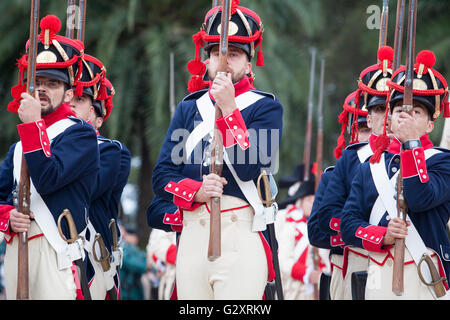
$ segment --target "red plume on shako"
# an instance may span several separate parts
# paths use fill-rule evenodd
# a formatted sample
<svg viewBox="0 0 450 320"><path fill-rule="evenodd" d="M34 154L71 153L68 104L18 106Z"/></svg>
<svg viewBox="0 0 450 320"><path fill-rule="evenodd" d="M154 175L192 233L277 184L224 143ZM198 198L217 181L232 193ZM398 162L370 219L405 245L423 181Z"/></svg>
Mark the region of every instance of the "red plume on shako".
<svg viewBox="0 0 450 320"><path fill-rule="evenodd" d="M351 137L350 144L359 142L358 137L358 118L360 115L364 116L363 111L365 114L373 107L379 105L385 105L390 92L387 83L390 79L392 74L392 63L394 52L391 46L383 46L378 49L377 54L380 63L368 67L361 72L358 81L358 89L352 95L354 100L352 105L359 106L360 111L356 112L352 118L351 129ZM341 135L338 139L337 147L335 149L335 156L338 160L342 154L342 151L345 147L345 127L349 125L348 120L349 109L345 107L351 99L347 97L344 108L339 117L339 121L342 125ZM376 143L380 143L384 145L390 142L378 138Z"/></svg>
<svg viewBox="0 0 450 320"><path fill-rule="evenodd" d="M38 39L36 62L36 76L39 76L62 81L70 86L74 86L81 78L82 58L84 55L84 45L81 43L57 34L61 28L61 21L56 15L48 15L40 20L40 24L41 32ZM26 91L26 72L28 65L28 55L29 41L27 41L25 49L27 53L17 60L17 64L19 71L18 84L11 89L11 93L13 100L8 105L8 111L16 113L20 106L21 94Z"/></svg>

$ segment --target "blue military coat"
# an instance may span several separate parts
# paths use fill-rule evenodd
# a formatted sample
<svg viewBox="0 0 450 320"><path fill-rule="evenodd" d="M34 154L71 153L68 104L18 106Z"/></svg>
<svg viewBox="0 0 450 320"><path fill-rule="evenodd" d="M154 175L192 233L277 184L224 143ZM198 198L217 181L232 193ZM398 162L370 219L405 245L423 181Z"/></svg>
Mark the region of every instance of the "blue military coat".
<svg viewBox="0 0 450 320"><path fill-rule="evenodd" d="M425 245L435 251L441 259L447 278L450 271L450 242L446 230L450 215L450 172L449 168L450 162L450 151L442 148L439 153L433 155L425 161L424 150L432 146L431 142L426 142L429 137L425 136L421 138L424 147L412 150L399 152L399 146L395 149L391 143L390 152L385 153L385 169L390 179L399 169L402 162L404 193L409 210L408 215L417 230ZM363 248L370 251L384 252L390 249L382 244L390 218L386 211L377 225L371 225L369 221L372 209L379 194L374 183L369 162L359 165L351 187L350 194L343 210L343 217L341 223L341 233L346 244Z"/></svg>
<svg viewBox="0 0 450 320"><path fill-rule="evenodd" d="M319 209L326 196L327 196L325 192L329 182L333 174L334 170L334 166L332 167L328 167L323 173L318 187L315 194L314 204L313 205L310 216L307 223L308 233L308 238L312 246L314 246L319 248L330 249L330 254L343 254L343 250L339 244L334 244L332 239L337 239L337 236L330 236L329 234L322 232L319 226Z"/></svg>
<svg viewBox="0 0 450 320"><path fill-rule="evenodd" d="M320 231L330 236L330 240L336 245L345 245L340 236L340 221L342 218L342 210L349 194L351 185L356 169L361 162L367 161L370 156L373 152L369 143L357 143L347 147L337 162L329 181L325 191L326 197L321 201L317 216Z"/></svg>

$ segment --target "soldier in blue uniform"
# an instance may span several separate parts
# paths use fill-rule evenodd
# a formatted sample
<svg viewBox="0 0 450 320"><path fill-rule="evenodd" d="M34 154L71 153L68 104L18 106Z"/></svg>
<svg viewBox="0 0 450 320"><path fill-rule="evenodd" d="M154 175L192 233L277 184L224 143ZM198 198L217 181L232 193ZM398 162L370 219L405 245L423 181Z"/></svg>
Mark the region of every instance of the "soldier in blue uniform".
<svg viewBox="0 0 450 320"><path fill-rule="evenodd" d="M18 125L18 131L21 141L13 145L0 168L0 230L5 233L7 245L5 260L6 293L8 299L15 299L17 284L17 255L18 237L17 233L28 231L29 273L29 295L31 299L70 299L81 298L77 289L79 285L77 271L73 268L73 261L83 256L87 271L88 277L94 273L82 245L80 250L77 242L70 246L62 239L58 231L56 222L65 208L69 209L73 217L78 232L85 237L86 233L90 198L98 172L99 158L96 134L91 125L80 119L76 118L70 108L69 103L73 96L72 86L80 79L79 63L85 49L77 42L58 35L61 24L56 16L47 16L40 21L41 34L39 38L36 62L36 92L34 97L27 94L23 83L27 58L25 54L19 61L19 75L20 83L12 89L14 101L9 104L8 109L13 112L17 112L22 123ZM18 212L13 200L15 191L20 181L20 172L22 152L28 165L31 181L30 217ZM66 238L69 238L68 225L63 221L62 230Z"/></svg>
<svg viewBox="0 0 450 320"><path fill-rule="evenodd" d="M391 66L393 55L392 48L385 46L378 49L380 64L372 65L361 72L358 84L358 90L348 96L339 120L342 125L342 130L335 153L338 160L329 180L325 191L326 195L313 213L310 221L319 229L309 235L311 243L319 247L323 247L323 241L321 233L328 235L330 244L326 247L331 247L331 262L333 269L330 287L331 299L352 299L350 281L352 272L366 269L367 253L348 247L344 253L343 249L345 245L341 238L340 231L340 221L342 217L342 210L349 193L355 170L358 165L368 160L373 153L375 139L383 133L385 103L388 92L385 84L392 73ZM359 129L360 117L367 116L367 125L371 130L371 136L365 135L366 142L358 142L364 135L359 136L359 132L367 131L364 127ZM342 153L342 148L345 147L345 138L344 134L347 126L351 127L351 139L350 144ZM349 124L348 114L353 114Z"/></svg>
<svg viewBox="0 0 450 320"><path fill-rule="evenodd" d="M267 232L263 206L258 196L255 183L263 168L273 173L276 163L276 157L281 137L282 119L282 106L274 95L254 90L252 83L251 60L261 45L263 29L261 21L257 14L247 8L236 6L231 13L227 75L217 75L219 31L221 7L214 8L207 13L203 27L193 38L196 48L196 58L188 64L189 71L194 74L188 88L195 91L205 85L208 89L198 91L188 96L178 105L161 150L153 175L153 188L157 196L172 202L179 208L182 230L177 254L176 279L177 294L179 299L262 299L267 280L271 281L274 275L269 247L265 236ZM209 232L210 197L221 197L222 245L222 255L214 263L207 260L207 251ZM214 127L214 102L221 108L223 116L215 121L222 134L224 147L224 165L221 177L209 172L211 135ZM208 71L210 82L205 82L202 78L206 68L200 60L200 48L203 44L209 58ZM257 65L263 65L262 50L258 51Z"/></svg>
<svg viewBox="0 0 450 320"><path fill-rule="evenodd" d="M450 244L446 231L450 210L450 172L447 168L450 164L450 152L446 149L435 148L427 135L433 130L434 122L443 111L445 118L450 115L447 102L448 90L446 79L432 68L436 59L431 51L423 51L418 54L414 70L413 107L411 115L402 109L405 75L405 67L401 67L392 75L392 81L386 82L393 92L389 97L391 121L392 141L387 152L382 153L378 162L372 157L370 161L360 165L356 171L349 196L343 210L341 225L341 233L345 243L368 251L370 256L365 294L366 299L432 299L437 297L433 286L426 286L419 278L417 265L423 255L429 255L441 277L448 278L450 270L449 254ZM402 296L395 295L392 291L392 261L394 254L393 246L395 238L404 238L406 243L404 266L404 292ZM403 192L408 207L406 223L397 217L396 196L396 183L401 164ZM427 276L427 269L424 262L420 271L425 281L432 282ZM443 287L448 291L448 284L444 280Z"/></svg>
<svg viewBox="0 0 450 320"><path fill-rule="evenodd" d="M99 129L109 116L113 107L112 99L115 93L114 87L106 77L105 69L102 63L94 57L85 54L83 60L83 76L74 88L75 95L71 102L72 109L78 117L92 124L97 133L100 158L100 168L90 206L89 219L92 223L94 234L99 233L102 237L108 252L112 253L112 234L109 226L111 218L117 221L118 215L119 199L127 180L130 169L130 152L119 142L100 136ZM121 257L116 255L112 261L111 270L114 272L104 272L98 262L94 263L98 276L91 286L91 293L100 299L104 299L106 295L106 290L111 289L114 281L116 266L120 264ZM90 259L95 259L91 252ZM118 292L118 277L116 289Z"/></svg>

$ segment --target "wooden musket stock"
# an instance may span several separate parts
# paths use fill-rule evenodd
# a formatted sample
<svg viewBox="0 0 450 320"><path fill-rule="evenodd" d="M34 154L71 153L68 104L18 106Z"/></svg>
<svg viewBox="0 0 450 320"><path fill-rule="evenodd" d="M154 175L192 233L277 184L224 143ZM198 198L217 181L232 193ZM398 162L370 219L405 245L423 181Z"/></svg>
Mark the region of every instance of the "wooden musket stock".
<svg viewBox="0 0 450 320"><path fill-rule="evenodd" d="M208 250L208 260L213 261L221 256L221 220L220 197L215 197L211 199L210 231ZM227 65L228 43L228 35L231 6L231 0L224 0L222 5L221 24L221 33L219 47L219 64L217 74L226 74ZM210 173L214 173L221 177L223 166L223 144L221 135L215 123L211 151L211 158ZM216 104L215 111L215 119L221 118L222 114L220 107Z"/></svg>

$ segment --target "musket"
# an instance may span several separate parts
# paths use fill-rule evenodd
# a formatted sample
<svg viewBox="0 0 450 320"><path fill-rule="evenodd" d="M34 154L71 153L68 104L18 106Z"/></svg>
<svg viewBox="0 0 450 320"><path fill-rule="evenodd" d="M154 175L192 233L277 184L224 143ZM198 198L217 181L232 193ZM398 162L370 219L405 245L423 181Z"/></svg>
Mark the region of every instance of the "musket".
<svg viewBox="0 0 450 320"><path fill-rule="evenodd" d="M321 61L320 82L319 91L319 95L317 113L317 134L316 155L317 169L315 177L315 189L316 191L320 182L321 173L323 166L323 96L324 84L325 62L324 57Z"/></svg>
<svg viewBox="0 0 450 320"><path fill-rule="evenodd" d="M27 93L33 96L36 88L36 61L39 24L39 14L40 0L32 0L31 3L29 43L28 52L27 85ZM23 232L19 234L18 251L18 273L16 298L22 300L29 299L29 281L28 248L28 232ZM28 166L23 152L22 157L20 173L19 193L18 202L18 211L28 216L30 212L30 176Z"/></svg>
<svg viewBox="0 0 450 320"><path fill-rule="evenodd" d="M221 218L220 197L212 197L211 202L210 227L210 232L208 250L208 260L213 261L221 256ZM231 0L224 0L222 5L221 22L221 30L219 48L219 63L217 71L217 75L226 75L228 47L228 35L231 10ZM221 177L223 166L223 143L220 131L219 131L215 122L211 150L211 158L210 173L214 173ZM215 119L221 118L222 114L220 107L216 103L215 110Z"/></svg>
<svg viewBox="0 0 450 320"><path fill-rule="evenodd" d="M388 27L389 11L389 0L383 0L383 3L381 17L380 31L379 36L379 42L378 49L382 47L383 46L387 45L387 31ZM377 63L380 63L379 59Z"/></svg>
<svg viewBox="0 0 450 320"><path fill-rule="evenodd" d="M75 35L75 25L74 21L76 16L76 0L68 0L67 10L66 31L65 36L70 39L74 39Z"/></svg>
<svg viewBox="0 0 450 320"><path fill-rule="evenodd" d="M109 223L109 228L111 232L112 236L112 249L113 253L116 252L120 252L119 248L119 244L117 230L117 225L116 220L112 218ZM117 277L119 280L120 282L120 266L121 265L117 264L116 269ZM117 297L118 300L120 300L120 290L118 290Z"/></svg>
<svg viewBox="0 0 450 320"><path fill-rule="evenodd" d="M212 8L213 8L220 5L220 0L212 0Z"/></svg>
<svg viewBox="0 0 450 320"><path fill-rule="evenodd" d="M318 186L320 182L321 177L321 173L323 165L323 94L324 80L325 64L325 60L326 59L322 58L321 63L320 80L319 95L317 113L317 132L316 153L316 157L317 169L315 175L315 190L317 191ZM319 253L317 247L312 246L312 253L314 270L319 270ZM319 298L319 291L318 284L314 284L314 297L317 301Z"/></svg>
<svg viewBox="0 0 450 320"><path fill-rule="evenodd" d="M274 222L273 220L272 222L267 224L268 229L269 233L270 243L272 255L272 262L274 267L275 275L275 286L278 300L284 300L283 287L282 289L281 275L278 256L277 249L275 245L276 240L276 236ZM268 176L265 170L263 170L257 180L257 189L259 197L266 208L270 208L275 205L274 211L276 208L276 204L272 194L269 181ZM261 194L261 190L260 183L261 179L263 180L265 197L264 195L264 199Z"/></svg>
<svg viewBox="0 0 450 320"><path fill-rule="evenodd" d="M111 256L106 247L102 237L99 233L97 233L94 241L93 250L94 259L101 264L103 272L106 274L111 270L110 260ZM114 285L114 280L110 279L106 285L107 291L111 300L118 300L117 294ZM97 243L100 250L100 257L97 256L97 252L95 248Z"/></svg>
<svg viewBox="0 0 450 320"><path fill-rule="evenodd" d="M169 98L170 110L171 118L173 118L175 111L175 94L174 75L174 54L172 51L170 54L170 61L169 80Z"/></svg>
<svg viewBox="0 0 450 320"><path fill-rule="evenodd" d="M395 30L394 43L394 54L392 66L392 72L396 71L400 65L401 58L402 52L403 32L404 26L404 18L405 0L397 0L396 24Z"/></svg>
<svg viewBox="0 0 450 320"><path fill-rule="evenodd" d="M407 35L406 70L404 90L403 109L406 112L411 113L413 106L413 92L414 70L415 35L416 34L417 0L409 0L409 13ZM395 239L394 252L393 277L392 282L392 292L398 296L401 296L404 291L404 265L405 243L405 239ZM406 218L408 207L403 192L403 182L401 164L397 181L397 209L398 217L402 219L406 222Z"/></svg>
<svg viewBox="0 0 450 320"><path fill-rule="evenodd" d="M304 171L304 181L308 181L310 177L310 166L311 150L311 146L313 123L313 99L314 91L315 71L315 67L316 49L312 48L310 51L312 56L310 76L309 93L308 104L307 121L305 137L305 142L303 155Z"/></svg>
<svg viewBox="0 0 450 320"><path fill-rule="evenodd" d="M62 239L70 245L77 243L79 247L80 253L84 250L82 243L84 241L81 236L79 236L76 226L70 211L65 208L58 218L57 224L58 230ZM91 296L88 282L86 273L86 269L83 261L82 254L80 258L74 261L76 266L79 277L81 289L83 295L85 300L92 300ZM70 238L68 240L63 233L61 224L64 217L67 222L69 229Z"/></svg>
<svg viewBox="0 0 450 320"><path fill-rule="evenodd" d="M83 42L84 44L85 38L85 28L86 16L86 12L87 0L79 0L79 14L77 26L77 39Z"/></svg>

